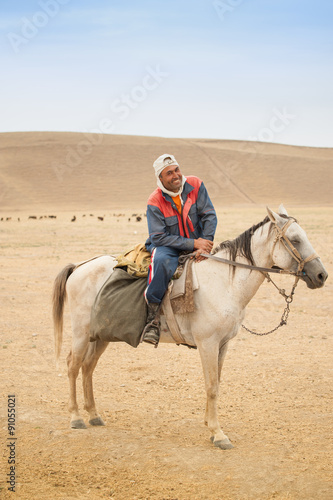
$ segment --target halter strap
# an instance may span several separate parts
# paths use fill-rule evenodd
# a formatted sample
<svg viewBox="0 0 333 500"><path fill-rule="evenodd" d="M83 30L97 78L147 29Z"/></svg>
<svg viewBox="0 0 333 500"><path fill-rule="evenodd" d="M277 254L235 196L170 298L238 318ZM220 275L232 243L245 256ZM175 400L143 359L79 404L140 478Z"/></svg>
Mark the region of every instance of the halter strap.
<svg viewBox="0 0 333 500"><path fill-rule="evenodd" d="M319 257L316 253L311 254L311 255L304 259L302 257L298 251L286 235L286 232L292 223L297 222L297 220L293 218L289 218L289 219L281 229L275 222L274 227L276 233L274 242L272 250L272 255L277 242L281 242L290 255L298 262L298 268L297 273L301 272L304 268L305 264Z"/></svg>

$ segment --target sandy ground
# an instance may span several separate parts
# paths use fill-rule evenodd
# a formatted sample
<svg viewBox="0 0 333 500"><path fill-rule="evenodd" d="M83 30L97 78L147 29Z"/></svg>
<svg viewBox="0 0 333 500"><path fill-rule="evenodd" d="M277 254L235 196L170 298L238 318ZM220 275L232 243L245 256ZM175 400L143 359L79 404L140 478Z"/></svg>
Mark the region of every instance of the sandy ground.
<svg viewBox="0 0 333 500"><path fill-rule="evenodd" d="M231 343L224 367L219 402L220 421L235 447L227 452L214 448L209 440L209 432L203 424L205 397L199 354L184 347L161 345L157 350L146 344L134 349L124 344L111 344L97 366L94 379L97 404L106 426L84 430L70 430L67 407L68 389L65 360L70 347L71 336L68 310L65 316L65 336L59 371L55 367L50 303L52 284L57 273L69 262L76 262L102 253L118 253L132 244L146 240L146 221L136 222L132 216L133 211L121 217L106 213L104 221L97 220L97 212L92 216L76 212L77 221L71 222L72 212L57 213L57 219L28 220L29 212L0 214L13 220L0 222L1 247L0 274L1 314L0 344L1 396L1 498L40 499L89 499L224 500L313 499L330 500L333 496L332 403L332 361L333 347L332 322L332 282L330 278L323 289L311 291L302 282L298 287L287 327L268 337L254 337L242 330ZM292 215L298 217L332 277L332 208L310 208L293 207ZM265 283L250 305L245 324L267 330L278 324L285 303L271 285ZM266 211L259 207L219 209L219 228L216 241L233 237L264 217ZM16 494L7 490L8 459L7 398L10 393L16 397ZM290 288L291 278L276 279ZM79 380L79 401L82 407L82 394Z"/></svg>

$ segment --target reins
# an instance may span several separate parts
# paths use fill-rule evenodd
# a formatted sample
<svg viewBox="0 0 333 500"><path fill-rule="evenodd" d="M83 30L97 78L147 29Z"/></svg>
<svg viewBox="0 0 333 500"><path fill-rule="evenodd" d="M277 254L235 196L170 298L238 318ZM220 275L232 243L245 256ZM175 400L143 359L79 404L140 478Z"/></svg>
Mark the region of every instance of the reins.
<svg viewBox="0 0 333 500"><path fill-rule="evenodd" d="M270 273L286 274L300 277L306 273L302 272L301 273L275 268L269 268L261 267L230 260L215 256L216 255L206 254L202 253L201 256L223 263L238 267L259 271L265 273L271 272ZM191 255L195 256L195 252Z"/></svg>
<svg viewBox="0 0 333 500"><path fill-rule="evenodd" d="M315 252L304 260L298 251L286 235L286 232L292 223L297 222L295 218L290 218L281 229L274 221L274 228L276 233L272 250L272 254L277 243L281 242L291 256L295 259L298 264L298 268L296 272L281 269L261 267L229 260L209 254L200 254L204 257L223 263L237 267L244 268L261 272L266 277L267 281L272 283L279 292L284 298L286 302L286 306L283 312L279 325L267 332L261 333L256 332L248 328L243 324L240 326L250 333L259 336L264 336L273 333L281 327L286 325L290 311L290 305L292 302L295 291L300 278L306 274L303 270L305 264L319 257ZM295 276L295 282L289 295L287 295L285 289L279 288L274 282L269 275L269 273L285 274Z"/></svg>

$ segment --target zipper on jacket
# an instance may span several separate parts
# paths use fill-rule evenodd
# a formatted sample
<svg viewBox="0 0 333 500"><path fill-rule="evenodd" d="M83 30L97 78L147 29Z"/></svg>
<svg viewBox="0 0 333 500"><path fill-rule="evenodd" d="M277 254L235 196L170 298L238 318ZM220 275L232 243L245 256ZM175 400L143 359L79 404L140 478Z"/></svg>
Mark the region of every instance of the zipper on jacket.
<svg viewBox="0 0 333 500"><path fill-rule="evenodd" d="M181 205L181 212L180 214L174 202L173 200L171 203L173 209L176 211L178 217L179 216L181 220L182 229L183 231L184 237L187 237L184 224L183 217L183 202Z"/></svg>
<svg viewBox="0 0 333 500"><path fill-rule="evenodd" d="M184 237L187 237L184 223L183 218L183 203L182 205L180 217L182 222L182 226L184 234Z"/></svg>

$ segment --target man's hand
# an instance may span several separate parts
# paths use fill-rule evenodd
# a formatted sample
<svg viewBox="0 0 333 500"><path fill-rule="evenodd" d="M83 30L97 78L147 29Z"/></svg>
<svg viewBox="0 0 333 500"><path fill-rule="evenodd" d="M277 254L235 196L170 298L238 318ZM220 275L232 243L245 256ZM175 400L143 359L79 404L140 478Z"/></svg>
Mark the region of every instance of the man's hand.
<svg viewBox="0 0 333 500"><path fill-rule="evenodd" d="M197 250L202 250L202 253L210 253L213 247L213 243L212 241L201 238L194 240L194 249Z"/></svg>
<svg viewBox="0 0 333 500"><path fill-rule="evenodd" d="M211 254L210 253L213 247L213 242L209 240L206 240L202 238L201 238L194 240L194 249L197 250L195 257L196 262L199 262L206 259L206 258L200 255L203 253Z"/></svg>

